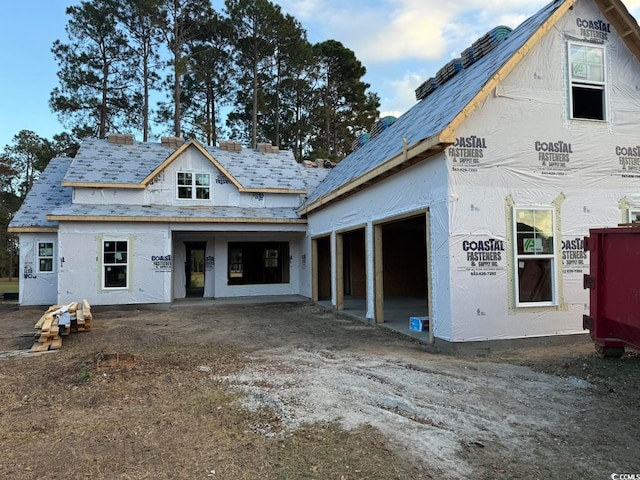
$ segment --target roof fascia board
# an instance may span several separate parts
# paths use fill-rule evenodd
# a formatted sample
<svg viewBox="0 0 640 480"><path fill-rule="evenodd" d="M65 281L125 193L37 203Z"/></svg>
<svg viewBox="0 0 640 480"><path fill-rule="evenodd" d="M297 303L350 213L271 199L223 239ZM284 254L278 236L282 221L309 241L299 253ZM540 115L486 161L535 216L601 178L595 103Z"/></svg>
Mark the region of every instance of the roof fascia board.
<svg viewBox="0 0 640 480"><path fill-rule="evenodd" d="M98 215L94 216L70 215L54 215L52 214L45 217L49 220L66 221L97 222L132 222L155 223L165 222L178 223L228 223L235 224L244 223L251 224L255 223L262 224L306 224L307 220L303 218L297 219L257 218L253 219L239 218L211 217L205 218L183 217L155 217L133 216L126 217L114 216L102 216Z"/></svg>
<svg viewBox="0 0 640 480"><path fill-rule="evenodd" d="M49 227L27 226L22 227L8 227L7 230L8 233L57 233L59 228L55 227Z"/></svg>
<svg viewBox="0 0 640 480"><path fill-rule="evenodd" d="M297 190L282 188L268 188L270 187L262 188L247 188L243 187L238 190L244 193L267 193L290 194L306 194L309 192L306 190Z"/></svg>
<svg viewBox="0 0 640 480"><path fill-rule="evenodd" d="M144 179L142 181L140 187L145 188L150 183L155 176L163 170L190 147L194 147L218 169L225 175L229 181L231 181L239 190L243 187L199 142L193 139L191 139L176 150Z"/></svg>
<svg viewBox="0 0 640 480"><path fill-rule="evenodd" d="M626 45L638 60L640 60L640 27L633 17L621 1L617 0L595 0L595 2L605 16L612 24Z"/></svg>
<svg viewBox="0 0 640 480"><path fill-rule="evenodd" d="M60 185L67 187L90 188L111 188L134 189L143 189L145 186L138 184L132 184L110 183L101 183L79 182L68 182L63 181Z"/></svg>
<svg viewBox="0 0 640 480"><path fill-rule="evenodd" d="M376 177L381 177L385 174L389 175L396 171L413 164L417 160L422 160L430 157L440 152L455 141L455 137L441 134L437 134L433 136L417 142L410 147L404 144L401 152L387 160L373 169L350 181L334 190L329 194L319 198L299 211L299 214L304 215L357 191L363 188L368 183L376 182Z"/></svg>
<svg viewBox="0 0 640 480"><path fill-rule="evenodd" d="M454 135L459 126L479 107L493 90L505 77L509 75L522 59L538 42L559 20L567 11L573 7L577 0L566 0L538 29L524 44L521 48L512 55L485 84L475 96L460 112L449 124L443 131L447 136Z"/></svg>

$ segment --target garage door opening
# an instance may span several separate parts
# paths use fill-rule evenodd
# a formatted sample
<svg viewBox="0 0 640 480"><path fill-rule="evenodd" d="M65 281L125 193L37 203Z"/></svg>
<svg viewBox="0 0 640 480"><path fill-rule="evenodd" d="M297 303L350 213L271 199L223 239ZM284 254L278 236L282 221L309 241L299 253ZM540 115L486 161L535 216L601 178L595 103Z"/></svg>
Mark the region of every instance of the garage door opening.
<svg viewBox="0 0 640 480"><path fill-rule="evenodd" d="M313 267L313 301L324 301L331 300L331 257L330 236L313 239L312 243L313 253L312 251Z"/></svg>
<svg viewBox="0 0 640 480"><path fill-rule="evenodd" d="M337 281L337 308L340 310L353 310L366 312L366 287L367 283L366 258L366 241L365 228L342 233L337 235L337 260L338 264Z"/></svg>
<svg viewBox="0 0 640 480"><path fill-rule="evenodd" d="M409 317L429 317L429 266L427 250L428 226L428 213L376 225L375 239L376 245L375 253L376 277L376 321L396 325L401 330L409 330Z"/></svg>

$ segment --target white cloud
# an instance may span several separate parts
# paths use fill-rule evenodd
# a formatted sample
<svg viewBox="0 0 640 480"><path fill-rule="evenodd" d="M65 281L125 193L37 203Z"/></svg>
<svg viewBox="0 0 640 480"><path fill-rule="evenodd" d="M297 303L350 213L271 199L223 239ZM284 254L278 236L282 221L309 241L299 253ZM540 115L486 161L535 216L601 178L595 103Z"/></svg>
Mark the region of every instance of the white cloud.
<svg viewBox="0 0 640 480"><path fill-rule="evenodd" d="M434 74L424 69L418 72L407 72L401 77L388 78L379 82L383 89L384 94L381 98L381 109L380 113L381 117L389 115L398 117L405 112L416 103L415 94L415 89L429 77Z"/></svg>
<svg viewBox="0 0 640 480"><path fill-rule="evenodd" d="M381 114L399 116L415 103L415 90L423 81L432 76L450 59L456 57L482 35L498 25L504 25L514 28L549 2L550 0L371 0L365 2L345 0L278 0L284 11L296 17L307 31L311 42L318 42L330 39L338 40L354 52L367 69L366 81L371 84L371 90L378 93L381 98ZM634 17L640 12L640 0L626 0L625 4Z"/></svg>

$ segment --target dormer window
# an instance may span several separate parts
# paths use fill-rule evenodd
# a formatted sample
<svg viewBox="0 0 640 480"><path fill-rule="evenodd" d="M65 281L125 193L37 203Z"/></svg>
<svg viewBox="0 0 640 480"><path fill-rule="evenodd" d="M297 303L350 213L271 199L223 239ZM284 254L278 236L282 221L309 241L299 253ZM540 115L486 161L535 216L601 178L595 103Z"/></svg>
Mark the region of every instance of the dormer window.
<svg viewBox="0 0 640 480"><path fill-rule="evenodd" d="M206 200L210 199L210 173L178 172L177 175L177 191L178 199L191 199Z"/></svg>
<svg viewBox="0 0 640 480"><path fill-rule="evenodd" d="M606 85L605 52L604 47L596 45L570 42L569 47L570 107L571 119L606 120Z"/></svg>

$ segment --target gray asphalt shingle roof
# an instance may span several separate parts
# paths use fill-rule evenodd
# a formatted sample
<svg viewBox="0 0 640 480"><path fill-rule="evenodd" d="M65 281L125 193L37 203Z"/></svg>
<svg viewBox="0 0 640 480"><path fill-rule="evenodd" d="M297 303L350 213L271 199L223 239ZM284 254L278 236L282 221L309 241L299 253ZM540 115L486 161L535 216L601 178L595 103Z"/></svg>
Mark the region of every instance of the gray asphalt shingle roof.
<svg viewBox="0 0 640 480"><path fill-rule="evenodd" d="M155 143L135 142L131 145L115 144L103 139L88 139L83 142L64 180L69 183L98 184L139 184L178 149ZM279 154L263 153L252 149L244 148L239 152L223 150L217 147L205 147L203 148L244 187L248 189L273 188L295 190L307 190L295 160L291 151L283 150Z"/></svg>
<svg viewBox="0 0 640 480"><path fill-rule="evenodd" d="M558 8L566 1L557 0L547 5L515 29L490 52L437 88L428 96L417 103L378 136L368 142L337 164L322 183L308 196L307 204L330 193L348 182L361 176L401 152L403 148L403 138L410 145L438 134L461 112L506 61L510 59Z"/></svg>
<svg viewBox="0 0 640 480"><path fill-rule="evenodd" d="M262 219L285 220L299 219L296 209L283 207L273 208L217 206L203 207L183 207L156 205L143 206L139 205L122 205L118 204L108 205L69 204L58 206L58 207L48 212L55 216L92 217L108 217L130 221L137 218L156 219L186 219L190 221L217 219L240 219L250 221Z"/></svg>
<svg viewBox="0 0 640 480"><path fill-rule="evenodd" d="M203 207L183 207L156 205L92 205L72 203L72 187L62 187L62 181L107 184L139 183L172 154L176 149L150 143L136 143L132 145L111 144L106 140L91 139L84 141L77 158L54 158L35 183L10 224L12 228L47 227L57 227L59 221L47 220L47 214L63 217L90 218L102 217L119 218L125 221L141 218L195 221L217 219L228 219L252 221L263 220L296 220L300 218L295 208L262 208L213 206ZM253 151L239 152L228 152L211 147L211 152L234 176L244 186L250 184L250 188L273 187L286 189L307 190L307 184L314 188L329 170L300 167L290 154L262 154ZM286 176L285 171L291 171L291 175Z"/></svg>
<svg viewBox="0 0 640 480"><path fill-rule="evenodd" d="M39 227L57 227L58 222L47 220L46 215L51 209L64 204L71 203L72 195L72 188L61 186L62 180L70 164L72 158L53 158L31 188L19 210L15 214L9 226L10 228Z"/></svg>

